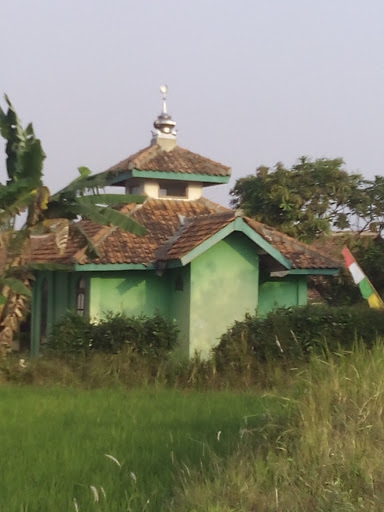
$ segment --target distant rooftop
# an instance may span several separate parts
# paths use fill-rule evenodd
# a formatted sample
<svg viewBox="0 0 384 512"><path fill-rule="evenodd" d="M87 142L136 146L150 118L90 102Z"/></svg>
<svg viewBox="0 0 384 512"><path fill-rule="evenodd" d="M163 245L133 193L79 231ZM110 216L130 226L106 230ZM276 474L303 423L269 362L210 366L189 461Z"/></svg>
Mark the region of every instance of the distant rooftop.
<svg viewBox="0 0 384 512"><path fill-rule="evenodd" d="M187 174L194 174L204 176L213 176L230 177L231 173L230 167L224 165L180 147L176 146L170 151L164 151L160 145L156 144L143 149L114 165L109 168L107 172L112 176L118 177L121 173L129 171L142 171L165 172Z"/></svg>

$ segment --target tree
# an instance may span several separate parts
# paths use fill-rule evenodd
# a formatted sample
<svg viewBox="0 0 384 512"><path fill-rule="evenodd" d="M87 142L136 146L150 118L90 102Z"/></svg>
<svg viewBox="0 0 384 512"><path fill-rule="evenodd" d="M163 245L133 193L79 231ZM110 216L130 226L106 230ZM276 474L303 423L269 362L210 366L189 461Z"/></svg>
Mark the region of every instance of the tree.
<svg viewBox="0 0 384 512"><path fill-rule="evenodd" d="M144 202L144 197L100 193L106 183L104 175L91 176L90 170L84 167L79 168L80 176L53 196L43 182L43 164L45 157L40 140L36 138L32 124L23 129L9 98L5 96L8 108L6 113L0 107L0 134L6 141L6 170L8 178L5 184L0 183L0 247L4 262L0 279L0 349L9 350L13 338L25 316L30 295L30 282L33 277L33 271L38 266L27 263L31 234L54 231L58 250L64 251L69 237L76 236L89 255L97 256L97 251L91 241L76 222L70 222L80 217L87 218L101 225L111 224L139 235L145 234L145 229L131 218L110 207L125 202ZM16 220L24 219L21 227L16 230Z"/></svg>
<svg viewBox="0 0 384 512"><path fill-rule="evenodd" d="M303 156L290 170L279 163L272 170L265 166L257 168L256 175L239 179L231 191L233 198L231 203L234 207L243 209L246 214L274 227L294 237L309 242L322 233L329 233L332 227L343 229L355 226L358 230L362 221L365 229L372 223L372 218L375 208L372 202L372 196L379 207L384 206L384 182L379 184L382 190L378 191L378 185L365 181L360 174L349 174L343 167L343 159L317 159L313 161Z"/></svg>
<svg viewBox="0 0 384 512"><path fill-rule="evenodd" d="M384 294L384 242L381 237L384 227L384 178L376 175L373 180L364 180L360 174L349 174L343 167L343 159L318 159L313 161L303 157L289 170L279 163L272 169L265 167L259 167L254 175L239 179L231 192L233 206L243 209L246 214L272 226L283 232L306 242L313 242L316 238L318 247L330 251L336 257L341 257L341 250L344 244L348 246L381 295ZM362 300L358 288L354 285L348 272L341 271L339 275L330 279L318 276L310 280L310 284L317 289L326 301L335 305L353 304ZM329 243L326 236L336 229L342 232ZM371 231L372 236L362 236Z"/></svg>

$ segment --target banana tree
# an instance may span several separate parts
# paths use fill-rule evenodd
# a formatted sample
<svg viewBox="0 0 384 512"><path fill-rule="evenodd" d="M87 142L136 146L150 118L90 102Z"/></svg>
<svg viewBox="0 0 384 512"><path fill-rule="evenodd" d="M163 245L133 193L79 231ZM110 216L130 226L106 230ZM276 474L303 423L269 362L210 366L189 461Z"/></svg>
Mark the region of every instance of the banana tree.
<svg viewBox="0 0 384 512"><path fill-rule="evenodd" d="M53 196L43 182L43 164L45 157L40 141L35 135L32 123L23 128L9 99L5 94L5 100L8 108L6 112L0 108L0 134L6 141L6 171L8 178L4 184L0 182L0 257L1 261L0 288L0 353L5 354L11 349L15 333L19 332L20 326L28 311L29 300L31 296L31 282L36 265L29 264L27 255L30 251L31 235L38 233L54 232L58 250L64 252L69 238L75 235L90 256L97 256L97 250L75 220L79 218L87 218L101 225L113 225L138 235L145 235L145 229L131 218L111 206L129 202L140 203L144 201L143 196L132 196L102 193L103 187L107 184L105 174L92 176L90 170L84 167L79 168L79 177ZM39 264L38 269L45 268Z"/></svg>

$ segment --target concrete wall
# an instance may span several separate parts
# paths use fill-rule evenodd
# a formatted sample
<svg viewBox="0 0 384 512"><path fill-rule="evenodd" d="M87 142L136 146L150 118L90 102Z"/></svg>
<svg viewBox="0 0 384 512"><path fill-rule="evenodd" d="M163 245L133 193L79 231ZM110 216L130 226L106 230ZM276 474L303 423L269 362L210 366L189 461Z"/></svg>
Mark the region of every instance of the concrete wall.
<svg viewBox="0 0 384 512"><path fill-rule="evenodd" d="M244 235L240 233L234 233L215 245L191 262L190 347L189 356L193 356L195 351L199 352L204 358L208 356L211 348L218 343L220 335L236 320L242 319L246 312L255 313L258 302L258 267L259 263L255 244Z"/></svg>
<svg viewBox="0 0 384 512"><path fill-rule="evenodd" d="M175 352L175 356L180 359L184 359L189 357L190 325L190 297L191 293L190 284L190 264L185 267L169 270L168 270L164 276L168 281L170 289L170 296L168 314L169 319L176 322L179 329L179 334L178 338L179 344Z"/></svg>
<svg viewBox="0 0 384 512"><path fill-rule="evenodd" d="M263 316L274 309L281 307L286 307L300 305L305 305L307 302L307 280L306 276L287 276L283 278L271 278L266 275L261 274L260 278L259 297L259 303L257 311L258 316Z"/></svg>
<svg viewBox="0 0 384 512"><path fill-rule="evenodd" d="M153 315L156 310L167 316L169 297L169 291L168 280L162 276L158 276L153 272L144 270L142 271L108 272L92 273L90 280L90 295L89 314L91 318L100 318L106 313L111 311L118 312L123 312L129 315L138 315L142 314Z"/></svg>
<svg viewBox="0 0 384 512"><path fill-rule="evenodd" d="M187 194L188 200L196 200L201 198L202 194L202 183L198 183L192 182L188 184L188 192Z"/></svg>

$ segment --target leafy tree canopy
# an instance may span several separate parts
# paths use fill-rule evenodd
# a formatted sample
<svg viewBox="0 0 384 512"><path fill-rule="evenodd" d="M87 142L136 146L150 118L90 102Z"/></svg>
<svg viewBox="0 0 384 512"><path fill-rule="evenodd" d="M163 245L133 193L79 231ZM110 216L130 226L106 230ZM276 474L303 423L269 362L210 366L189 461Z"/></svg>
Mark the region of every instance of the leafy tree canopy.
<svg viewBox="0 0 384 512"><path fill-rule="evenodd" d="M289 169L279 162L273 169L263 166L258 168L256 174L239 179L231 191L233 207L240 208L248 215L279 230L308 243L321 234L329 233L332 228L343 229L352 229L358 231L370 230L380 231L384 225L384 178L378 175L371 181L365 179L359 174L350 174L344 168L344 163L341 158L329 159L324 158L313 160L303 157Z"/></svg>

